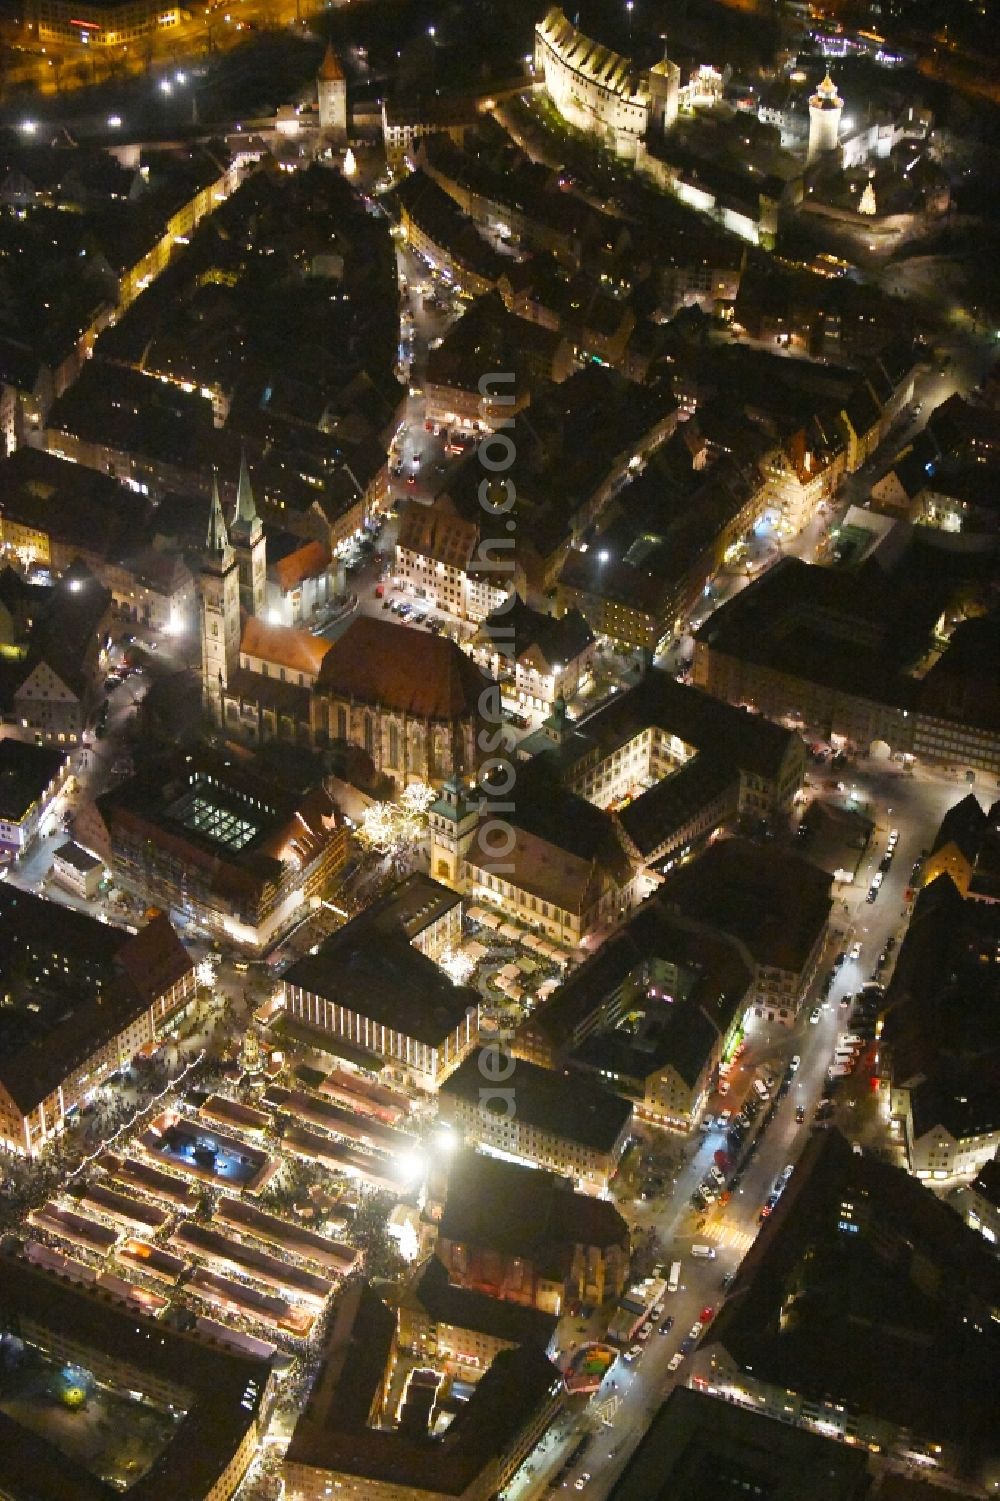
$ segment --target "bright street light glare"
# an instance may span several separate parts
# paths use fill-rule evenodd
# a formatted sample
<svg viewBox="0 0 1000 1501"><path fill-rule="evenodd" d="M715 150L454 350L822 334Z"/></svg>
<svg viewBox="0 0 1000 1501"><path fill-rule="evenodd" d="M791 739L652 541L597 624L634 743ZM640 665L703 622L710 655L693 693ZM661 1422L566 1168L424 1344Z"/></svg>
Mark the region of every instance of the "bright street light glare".
<svg viewBox="0 0 1000 1501"><path fill-rule="evenodd" d="M35 122L31 120L26 120L21 123L20 129L26 134L33 134L36 130L37 127Z"/></svg>
<svg viewBox="0 0 1000 1501"><path fill-rule="evenodd" d="M163 94L170 95L172 92L172 85L170 81L166 79L162 79L159 86Z"/></svg>
<svg viewBox="0 0 1000 1501"><path fill-rule="evenodd" d="M114 114L110 116L109 115L107 123L110 128L119 128L122 124L122 120L120 116Z"/></svg>

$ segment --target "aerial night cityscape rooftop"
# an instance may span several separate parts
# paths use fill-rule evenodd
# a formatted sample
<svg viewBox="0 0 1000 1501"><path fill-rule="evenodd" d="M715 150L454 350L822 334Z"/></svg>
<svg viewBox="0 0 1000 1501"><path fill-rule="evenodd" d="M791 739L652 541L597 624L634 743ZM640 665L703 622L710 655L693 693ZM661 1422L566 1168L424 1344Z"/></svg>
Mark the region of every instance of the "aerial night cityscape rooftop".
<svg viewBox="0 0 1000 1501"><path fill-rule="evenodd" d="M581 0L197 0L12 0L0 6L0 1501L737 1501L988 1501L1000 1488L1000 51L991 0Z"/></svg>

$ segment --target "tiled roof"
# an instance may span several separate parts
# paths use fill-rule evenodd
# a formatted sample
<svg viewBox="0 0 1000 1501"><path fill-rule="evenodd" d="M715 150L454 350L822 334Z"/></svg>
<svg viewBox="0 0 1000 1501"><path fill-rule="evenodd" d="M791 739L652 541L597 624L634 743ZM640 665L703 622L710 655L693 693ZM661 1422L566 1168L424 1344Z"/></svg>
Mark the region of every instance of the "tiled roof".
<svg viewBox="0 0 1000 1501"><path fill-rule="evenodd" d="M289 592L302 583L305 579L321 575L329 566L331 559L330 549L324 543L312 538L294 551L277 561L273 566L272 571L279 588L284 592Z"/></svg>
<svg viewBox="0 0 1000 1501"><path fill-rule="evenodd" d="M240 653L299 672L318 673L325 658L331 650L331 643L324 638L296 628L270 624L256 617L250 617L244 623Z"/></svg>
<svg viewBox="0 0 1000 1501"><path fill-rule="evenodd" d="M324 57L317 76L320 81L327 82L343 81L345 77L342 66L331 44L328 44Z"/></svg>
<svg viewBox="0 0 1000 1501"><path fill-rule="evenodd" d="M477 714L481 694L491 681L452 641L383 620L363 616L355 621L325 655L316 688L331 695L395 709L426 720L447 721Z"/></svg>

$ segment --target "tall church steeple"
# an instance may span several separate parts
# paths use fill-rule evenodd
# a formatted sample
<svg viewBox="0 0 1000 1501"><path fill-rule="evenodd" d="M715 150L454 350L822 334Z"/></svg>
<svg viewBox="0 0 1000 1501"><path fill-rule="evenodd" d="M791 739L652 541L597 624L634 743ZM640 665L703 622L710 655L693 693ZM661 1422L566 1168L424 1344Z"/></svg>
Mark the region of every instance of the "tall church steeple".
<svg viewBox="0 0 1000 1501"><path fill-rule="evenodd" d="M259 529L260 524L250 479L245 447L241 451L240 470L238 484L236 513L233 526L234 533L241 530L251 531L255 528Z"/></svg>
<svg viewBox="0 0 1000 1501"><path fill-rule="evenodd" d="M201 628L202 681L205 706L219 725L223 722L223 700L230 673L238 666L241 629L238 564L226 525L218 487L217 475L213 473L212 487L204 556L198 575Z"/></svg>
<svg viewBox="0 0 1000 1501"><path fill-rule="evenodd" d="M347 84L343 69L330 43L328 43L325 55L317 75L317 98L320 130L327 134L337 143L346 142L348 131Z"/></svg>
<svg viewBox="0 0 1000 1501"><path fill-rule="evenodd" d="M212 489L206 545L206 551L209 558L222 560L228 555L232 557L229 536L219 493L217 472L213 470Z"/></svg>
<svg viewBox="0 0 1000 1501"><path fill-rule="evenodd" d="M266 541L261 520L257 512L245 450L241 454L236 511L231 530L232 543L239 565L239 591L241 608L254 617L264 613L266 589Z"/></svg>

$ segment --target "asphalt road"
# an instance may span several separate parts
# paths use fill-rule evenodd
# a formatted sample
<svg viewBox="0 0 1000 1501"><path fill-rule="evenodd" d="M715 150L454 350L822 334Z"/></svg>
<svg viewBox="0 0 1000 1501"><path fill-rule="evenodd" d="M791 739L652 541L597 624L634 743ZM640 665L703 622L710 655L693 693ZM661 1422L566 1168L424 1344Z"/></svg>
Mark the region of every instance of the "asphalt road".
<svg viewBox="0 0 1000 1501"><path fill-rule="evenodd" d="M682 1261L681 1287L664 1300L676 1323L667 1336L654 1331L635 1365L617 1361L587 1408L578 1408L568 1433L532 1456L532 1475L520 1472L506 1492L510 1501L534 1501L550 1493L548 1483L580 1433L593 1433L589 1446L554 1494L575 1494L576 1481L589 1475L581 1493L588 1498L606 1497L637 1444L653 1413L676 1383L685 1381L687 1362L672 1375L666 1367L704 1307L718 1309L725 1296L721 1279L736 1269L758 1232L760 1212L780 1173L801 1154L813 1122L839 1033L847 1029L848 1008L840 1002L867 982L890 934L900 941L905 930L905 898L913 862L929 846L943 813L969 789L963 781L944 775L904 775L893 765L864 763L839 774L876 823L876 831L855 883L839 892L825 958L793 1028L755 1022L747 1033L747 1052L730 1074L730 1092L709 1102L707 1114L741 1105L757 1069L764 1063L777 1078L795 1053L802 1060L730 1202L701 1216L690 1205L691 1195L711 1168L716 1150L727 1146L722 1130L703 1131L692 1144L669 1199L621 1206L638 1235L652 1227L657 1231L662 1262ZM833 1122L863 1149L895 1154L896 1145L874 1105L870 1058L836 1088ZM897 851L874 904L865 901L871 875L885 852L890 829L899 830ZM860 956L839 966L828 999L822 1000L821 986L835 956L860 939ZM711 1244L717 1253L711 1261L691 1256L693 1243ZM798 1125L794 1113L801 1104L806 1120ZM812 779L819 783L833 776L822 771ZM819 1006L819 1021L813 1025L809 1014ZM817 796L840 795L816 786ZM603 1425L599 1410L613 1426Z"/></svg>

